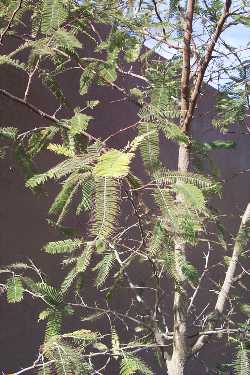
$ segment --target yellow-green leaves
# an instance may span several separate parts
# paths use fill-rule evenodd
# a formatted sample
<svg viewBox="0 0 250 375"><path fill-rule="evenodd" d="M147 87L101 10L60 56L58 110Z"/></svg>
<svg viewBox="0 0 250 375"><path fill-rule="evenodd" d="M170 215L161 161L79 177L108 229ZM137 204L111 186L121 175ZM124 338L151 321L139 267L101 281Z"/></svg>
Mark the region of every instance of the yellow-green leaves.
<svg viewBox="0 0 250 375"><path fill-rule="evenodd" d="M117 79L117 75L115 66L107 64L103 64L100 69L99 72L100 77L107 83L112 82L113 82Z"/></svg>
<svg viewBox="0 0 250 375"><path fill-rule="evenodd" d="M174 191L178 194L180 194L184 201L187 206L196 210L201 211L205 210L205 200L204 196L202 192L197 186L190 184L181 182L177 182L174 187Z"/></svg>
<svg viewBox="0 0 250 375"><path fill-rule="evenodd" d="M20 302L23 298L24 290L20 276L13 275L13 276L8 279L7 282L6 287L7 285L7 299L9 303L11 303Z"/></svg>
<svg viewBox="0 0 250 375"><path fill-rule="evenodd" d="M73 135L79 134L87 129L88 124L89 122L92 118L92 116L89 116L83 113L76 113L74 117L73 117L69 120L70 130L71 135L75 136Z"/></svg>
<svg viewBox="0 0 250 375"><path fill-rule="evenodd" d="M75 36L74 34L63 29L60 29L55 32L53 36L58 46L64 49L69 51L73 51L76 48L81 48L82 46L80 42Z"/></svg>
<svg viewBox="0 0 250 375"><path fill-rule="evenodd" d="M133 153L127 153L114 149L112 149L107 152L101 156L100 157L98 162L95 167L93 172L95 176L100 177L110 177L117 178L125 176L129 173L129 166L132 159L134 155Z"/></svg>
<svg viewBox="0 0 250 375"><path fill-rule="evenodd" d="M41 31L46 34L48 34L59 28L60 26L66 18L67 17L67 13L62 0L45 0L43 5L42 14Z"/></svg>
<svg viewBox="0 0 250 375"><path fill-rule="evenodd" d="M47 149L59 155L62 155L66 157L72 157L74 156L74 152L72 150L61 144L56 144L52 143L48 145Z"/></svg>

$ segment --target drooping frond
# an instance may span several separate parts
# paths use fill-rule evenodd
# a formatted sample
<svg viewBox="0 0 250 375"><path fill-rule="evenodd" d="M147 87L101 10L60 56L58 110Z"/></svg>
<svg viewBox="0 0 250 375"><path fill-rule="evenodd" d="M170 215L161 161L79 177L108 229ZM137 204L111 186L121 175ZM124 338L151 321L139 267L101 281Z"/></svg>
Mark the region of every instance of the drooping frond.
<svg viewBox="0 0 250 375"><path fill-rule="evenodd" d="M159 167L159 143L158 132L157 128L154 123L146 122L144 122L140 124L139 129L139 135L145 135L144 139L143 140L140 145L140 152L145 165L147 171L150 173Z"/></svg>
<svg viewBox="0 0 250 375"><path fill-rule="evenodd" d="M184 205L176 201L172 195L170 189L159 188L155 189L154 195L156 202L161 210L163 223L167 230L169 230L172 235L183 239L186 243L195 244L197 239L197 234L201 229L202 215L198 215L195 210L189 209Z"/></svg>
<svg viewBox="0 0 250 375"><path fill-rule="evenodd" d="M58 155L62 155L66 157L72 157L74 156L74 152L70 149L64 145L60 144L51 144L53 143L49 144L47 148L48 150L52 151Z"/></svg>
<svg viewBox="0 0 250 375"><path fill-rule="evenodd" d="M235 359L233 363L233 367L236 375L250 375L250 367L249 352L242 343L238 348Z"/></svg>
<svg viewBox="0 0 250 375"><path fill-rule="evenodd" d="M159 125L160 128L167 139L177 141L175 142L187 144L189 143L189 138L183 131L180 127L173 123L166 121Z"/></svg>
<svg viewBox="0 0 250 375"><path fill-rule="evenodd" d="M114 231L117 224L117 219L119 212L119 198L118 183L115 179L104 177L96 178L95 206L94 222L92 228L92 233L100 238L105 239L109 237Z"/></svg>
<svg viewBox="0 0 250 375"><path fill-rule="evenodd" d="M67 209L71 202L76 192L77 192L79 180L79 176L77 175L71 175L64 183L62 188L61 190L56 197L49 210L49 214L60 215L60 219L61 219L65 216Z"/></svg>
<svg viewBox="0 0 250 375"><path fill-rule="evenodd" d="M106 254L105 254L99 263L95 266L94 271L97 271L97 274L95 282L97 288L100 288L105 282L109 275L112 268L114 264L115 258L115 256L113 252L110 253Z"/></svg>
<svg viewBox="0 0 250 375"><path fill-rule="evenodd" d="M63 319L63 316L61 311L56 309L50 309L48 314L47 317L47 321L45 331L45 342L51 338L52 337L59 335L61 332L62 323Z"/></svg>
<svg viewBox="0 0 250 375"><path fill-rule="evenodd" d="M120 375L132 375L138 373L140 373L146 375L153 375L153 373L151 369L144 363L144 361L134 355L129 354L129 355L124 356L124 357L121 362L120 371Z"/></svg>
<svg viewBox="0 0 250 375"><path fill-rule="evenodd" d="M88 344L96 342L96 341L98 337L98 333L90 330L84 329L80 329L78 330L64 334L61 335L61 337L66 338L71 340L77 344L80 341L84 343L88 343Z"/></svg>
<svg viewBox="0 0 250 375"><path fill-rule="evenodd" d="M169 249L173 248L173 241L170 235L163 226L161 222L157 221L154 226L152 234L150 240L148 248L148 253L149 251L150 256L157 257L157 259L160 255L164 255Z"/></svg>
<svg viewBox="0 0 250 375"><path fill-rule="evenodd" d="M177 182L173 187L174 191L181 196L181 198L186 206L192 208L196 210L205 212L206 208L204 195L203 195L202 191L198 187L194 185L189 183Z"/></svg>
<svg viewBox="0 0 250 375"><path fill-rule="evenodd" d="M63 22L66 18L67 17L67 13L66 11L62 0L44 0L43 4L42 13L41 31L46 34L52 33L54 30L58 29Z"/></svg>
<svg viewBox="0 0 250 375"><path fill-rule="evenodd" d="M10 65L16 68L21 70L26 71L28 70L26 65L22 62L16 59L13 59L7 55L1 55L0 58L0 65L4 65L5 64Z"/></svg>
<svg viewBox="0 0 250 375"><path fill-rule="evenodd" d="M47 243L44 247L44 249L47 253L52 254L70 253L78 249L83 245L83 241L80 239L76 239L78 238L74 239L68 239L60 241L52 242Z"/></svg>
<svg viewBox="0 0 250 375"><path fill-rule="evenodd" d="M26 182L26 186L32 189L35 188L40 185L45 183L47 180L52 179L58 179L78 170L80 170L84 171L90 160L87 156L79 156L81 157L77 157L71 158L60 163L46 172L39 174L35 175Z"/></svg>
<svg viewBox="0 0 250 375"><path fill-rule="evenodd" d="M13 140L15 140L18 132L18 129L13 127L4 127L0 128L0 138L2 137L7 138Z"/></svg>
<svg viewBox="0 0 250 375"><path fill-rule="evenodd" d="M97 337L96 333L86 330L78 330L70 333L48 337L43 346L43 354L47 361L48 365L47 369L50 375L54 374L63 375L73 374L82 375L89 375L93 367L85 361L83 356L84 346L96 341ZM39 372L42 374L44 372Z"/></svg>
<svg viewBox="0 0 250 375"><path fill-rule="evenodd" d="M20 276L17 276L13 274L7 281L6 285L7 289L7 299L9 303L12 303L19 302L23 299L24 289L22 284L22 280Z"/></svg>
<svg viewBox="0 0 250 375"><path fill-rule="evenodd" d="M94 183L94 179L90 176L85 178L81 185L82 186L81 193L81 200L76 210L76 214L78 215L83 211L85 211L90 210L93 204L93 197L95 184Z"/></svg>
<svg viewBox="0 0 250 375"><path fill-rule="evenodd" d="M76 263L73 268L72 268L64 279L61 285L61 289L63 293L67 291L75 280L79 274L81 274L85 272L90 263L94 249L93 243L87 243L81 255L77 258Z"/></svg>
<svg viewBox="0 0 250 375"><path fill-rule="evenodd" d="M189 172L185 172L185 173L177 171L172 171L161 168L161 169L154 173L155 182L161 186L164 186L176 183L177 181L181 181L185 183L194 185L202 189L207 190L212 190L217 191L220 187L219 183L216 182L211 179L200 174L197 174Z"/></svg>

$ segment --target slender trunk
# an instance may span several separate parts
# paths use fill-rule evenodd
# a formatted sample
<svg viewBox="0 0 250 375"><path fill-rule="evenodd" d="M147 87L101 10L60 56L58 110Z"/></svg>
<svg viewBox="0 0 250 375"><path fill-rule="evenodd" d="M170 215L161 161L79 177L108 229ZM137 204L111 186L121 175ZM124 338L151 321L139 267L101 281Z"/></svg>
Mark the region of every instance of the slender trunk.
<svg viewBox="0 0 250 375"><path fill-rule="evenodd" d="M177 355L179 354L175 352L169 362L167 362L167 367L168 375L182 375L184 374L185 360L186 362L185 358L184 360Z"/></svg>

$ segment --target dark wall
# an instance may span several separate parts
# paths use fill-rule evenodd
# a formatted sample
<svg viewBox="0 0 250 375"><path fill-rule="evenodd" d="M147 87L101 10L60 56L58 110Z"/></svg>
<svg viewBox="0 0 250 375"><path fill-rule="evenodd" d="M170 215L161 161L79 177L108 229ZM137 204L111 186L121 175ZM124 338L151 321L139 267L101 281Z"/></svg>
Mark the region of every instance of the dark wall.
<svg viewBox="0 0 250 375"><path fill-rule="evenodd" d="M44 195L36 196L24 187L23 175L14 162L11 160L1 161L0 178L0 194L1 198L0 211L0 266L30 258L55 280L59 269L57 259L41 253L40 249L47 242L57 238L53 230L46 223L48 209L57 188L50 184L48 196ZM16 370L29 365L35 360L40 341L40 333L43 323L37 324L37 316L39 308L29 297L19 304L7 304L4 296L0 300L0 368L3 372ZM225 188L223 197L219 204L223 212L236 215L230 221L231 228L235 228L242 210L249 200L250 181L249 174L236 175L241 171L250 169L250 135L241 135L242 130L236 126L232 129L237 133L223 136L227 139L233 139L238 143L234 150L222 151L214 153L214 158L223 172L222 179L229 179ZM137 119L138 108L135 104L120 100L122 95L115 89L104 87L93 87L90 92L87 99L97 99L102 101L93 112L95 119L90 127L92 133L99 137L105 137L119 129L134 123ZM0 126L16 126L22 131L49 124L25 107L3 96L0 96ZM193 135L199 139L209 141L217 137L217 132L210 126L216 97L216 91L208 86L203 94L199 103L198 112L193 125ZM27 78L20 72L8 67L1 65L0 74L0 88L4 88L18 96L22 95ZM78 72L66 72L60 79L63 89L75 107L83 104L84 98L78 94ZM32 88L30 102L50 113L54 111L55 101L42 86L40 82L36 80ZM169 168L176 169L177 161L177 149L175 145L163 142L161 148L162 158ZM113 139L113 146L119 147L126 145L128 141L136 133L132 130ZM53 155L45 154L36 162L41 170L45 170L54 163ZM218 346L211 346L206 355L207 360L215 361L219 355ZM203 368L191 363L190 368L193 375L205 373ZM69 219L80 229L84 226L83 217ZM197 262L202 261L201 254L196 254ZM62 117L73 114L69 111L62 113ZM135 81L127 81L126 85L135 85ZM139 168L139 160L135 166Z"/></svg>

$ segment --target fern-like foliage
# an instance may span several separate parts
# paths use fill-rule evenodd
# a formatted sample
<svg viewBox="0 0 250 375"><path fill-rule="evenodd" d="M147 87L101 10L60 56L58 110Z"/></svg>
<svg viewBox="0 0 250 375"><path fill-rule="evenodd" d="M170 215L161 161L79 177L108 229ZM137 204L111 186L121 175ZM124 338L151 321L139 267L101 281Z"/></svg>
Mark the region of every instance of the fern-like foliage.
<svg viewBox="0 0 250 375"><path fill-rule="evenodd" d="M201 189L217 192L220 188L220 184L214 181L210 178L202 175L189 172L183 173L184 172L174 171L170 171L163 168L162 168L157 171L155 171L154 176L155 180L160 186L164 186L176 183L176 182L181 181L181 182L194 185Z"/></svg>
<svg viewBox="0 0 250 375"><path fill-rule="evenodd" d="M57 46L57 47L61 47L61 48L66 50L67 51L73 52L75 49L80 48L83 46L81 44L74 34L64 29L58 29L53 35L53 40L56 42Z"/></svg>
<svg viewBox="0 0 250 375"><path fill-rule="evenodd" d="M44 250L48 253L51 254L55 254L70 253L78 249L83 245L83 241L80 239L76 239L68 239L60 241L52 242L50 242L44 246Z"/></svg>
<svg viewBox="0 0 250 375"><path fill-rule="evenodd" d="M160 188L159 187L155 190L154 195L155 199L162 213L163 223L167 230L169 230L172 234L173 238L178 237L183 239L187 243L196 244L197 240L197 235L200 230L201 232L202 215L198 215L196 211L191 209L190 205L185 206L179 202L176 202L175 198L172 194L170 189Z"/></svg>
<svg viewBox="0 0 250 375"><path fill-rule="evenodd" d="M62 0L44 0L43 4L42 13L41 31L46 34L49 34L58 29L65 20L67 16L67 13Z"/></svg>
<svg viewBox="0 0 250 375"><path fill-rule="evenodd" d="M82 353L84 350L85 345L97 341L97 336L95 332L84 330L78 330L70 333L48 337L43 347L43 354L49 364L47 368L48 373L52 375L55 373L59 375L63 374L64 375L73 373L77 375L85 375L89 374L92 369L92 366L84 361Z"/></svg>
<svg viewBox="0 0 250 375"><path fill-rule="evenodd" d="M115 179L104 177L96 178L95 205L95 211L94 222L92 226L92 233L96 236L102 239L106 239L111 236L115 229L115 223L117 226L117 219L119 212L119 187L118 183Z"/></svg>
<svg viewBox="0 0 250 375"><path fill-rule="evenodd" d="M144 122L140 124L139 129L139 135L144 136L142 142L140 142L140 152L146 169L149 173L150 174L156 169L159 167L159 144L158 131L156 126L151 122Z"/></svg>
<svg viewBox="0 0 250 375"><path fill-rule="evenodd" d="M6 283L7 291L7 299L9 303L13 303L22 301L23 298L24 290L21 277L13 274L7 281Z"/></svg>
<svg viewBox="0 0 250 375"><path fill-rule="evenodd" d="M83 274L85 272L89 265L94 251L94 247L92 242L89 243L87 242L83 251L81 255L77 258L76 258L74 266L69 272L64 279L61 285L61 289L64 293L68 290L79 274Z"/></svg>
<svg viewBox="0 0 250 375"><path fill-rule="evenodd" d="M60 155L62 155L68 157L72 157L74 156L74 152L72 150L61 144L52 144L52 143L47 146L48 150L52 151L57 154Z"/></svg>
<svg viewBox="0 0 250 375"><path fill-rule="evenodd" d="M62 292L59 290L43 282L36 284L37 289L42 296L45 302L49 305L54 307L58 307L62 305L64 301Z"/></svg>
<svg viewBox="0 0 250 375"><path fill-rule="evenodd" d="M250 366L249 351L245 348L244 344L241 344L238 348L233 364L233 368L235 372L235 375L250 375Z"/></svg>
<svg viewBox="0 0 250 375"><path fill-rule="evenodd" d="M157 221L154 226L152 234L149 242L148 251L150 255L157 258L164 254L168 251L172 249L173 249L174 245L173 241L169 232L164 228L162 223L158 220Z"/></svg>
<svg viewBox="0 0 250 375"><path fill-rule="evenodd" d="M93 202L93 197L95 185L94 180L91 176L85 176L87 177L83 179L81 186L82 186L81 191L81 200L77 207L76 212L77 216L78 215L83 211L86 211L91 209Z"/></svg>
<svg viewBox="0 0 250 375"><path fill-rule="evenodd" d="M0 128L0 139L1 137L6 138L11 140L15 140L18 132L18 129L13 127L4 127Z"/></svg>
<svg viewBox="0 0 250 375"><path fill-rule="evenodd" d="M79 156L81 157L77 157L71 158L60 163L46 172L44 173L35 175L26 182L26 186L32 189L33 189L44 183L48 180L53 179L59 179L67 175L77 171L80 170L84 171L86 169L86 165L91 161L85 156Z"/></svg>
<svg viewBox="0 0 250 375"><path fill-rule="evenodd" d="M69 207L74 197L78 190L80 182L79 181L79 175L77 174L78 175L72 174L65 182L61 190L55 199L49 210L49 214L58 215L58 218L57 223L60 223L63 219L67 213Z"/></svg>
<svg viewBox="0 0 250 375"><path fill-rule="evenodd" d="M145 364L143 360L133 355L129 354L122 359L120 369L120 375L132 375L138 373L146 375L153 375L153 373L151 369Z"/></svg>
<svg viewBox="0 0 250 375"><path fill-rule="evenodd" d="M180 196L187 208L191 208L196 210L205 212L206 207L205 199L201 189L194 185L181 182L177 182L173 187L173 190Z"/></svg>
<svg viewBox="0 0 250 375"><path fill-rule="evenodd" d="M95 283L98 289L99 288L103 285L110 274L111 270L113 267L115 260L115 256L113 252L112 253L104 254L104 255L100 262L95 266L94 271L97 271L97 274L95 282Z"/></svg>

